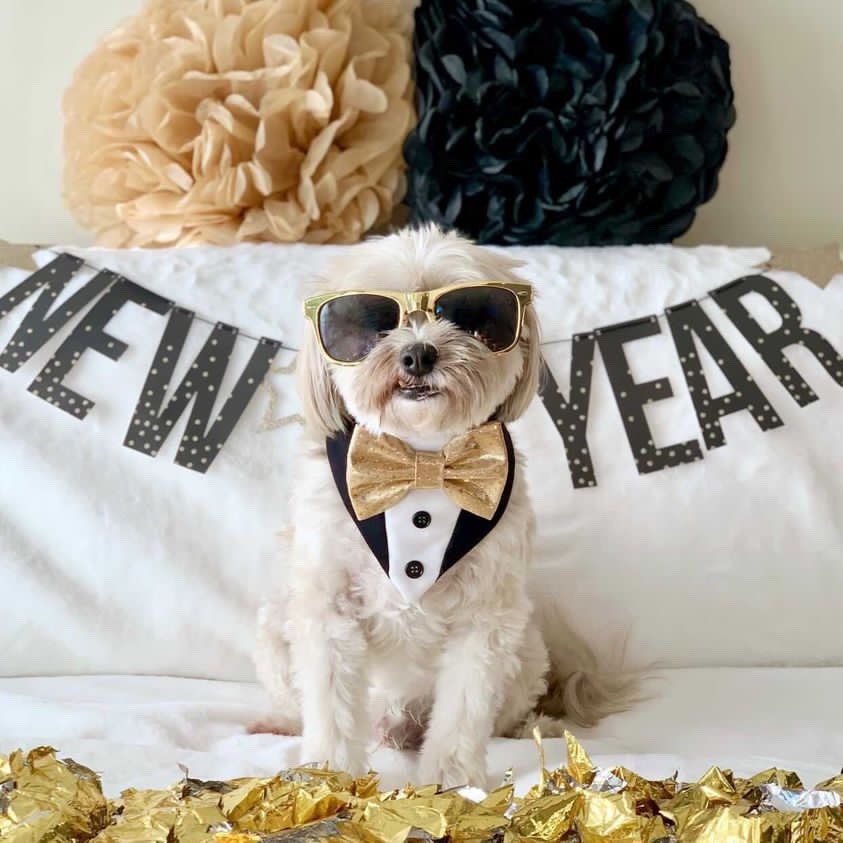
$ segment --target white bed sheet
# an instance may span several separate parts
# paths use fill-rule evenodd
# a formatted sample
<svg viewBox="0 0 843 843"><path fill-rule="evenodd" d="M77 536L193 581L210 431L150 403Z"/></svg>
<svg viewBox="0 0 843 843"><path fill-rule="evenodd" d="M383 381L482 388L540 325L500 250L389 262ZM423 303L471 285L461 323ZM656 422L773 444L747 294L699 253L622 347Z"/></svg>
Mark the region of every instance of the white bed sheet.
<svg viewBox="0 0 843 843"><path fill-rule="evenodd" d="M179 763L188 767L192 776L203 778L267 775L297 763L299 738L246 734L246 725L266 713L264 693L256 684L153 676L84 676L0 679L0 753L47 744L102 773L105 791L112 796L128 786L161 787L180 779ZM839 701L843 696L843 668L776 669L704 668L663 671L648 685L653 697L624 715L612 716L592 730L574 730L598 765L622 764L650 777L667 777L677 769L683 779L697 778L714 762L743 776L774 766L798 770L807 786L838 773L843 763L843 730L840 726ZM512 765L520 792L537 781L537 753L532 741L493 740L488 751L492 784ZM413 754L381 749L372 757L386 787L399 786L415 778ZM547 765L555 767L565 761L564 741L546 741Z"/></svg>

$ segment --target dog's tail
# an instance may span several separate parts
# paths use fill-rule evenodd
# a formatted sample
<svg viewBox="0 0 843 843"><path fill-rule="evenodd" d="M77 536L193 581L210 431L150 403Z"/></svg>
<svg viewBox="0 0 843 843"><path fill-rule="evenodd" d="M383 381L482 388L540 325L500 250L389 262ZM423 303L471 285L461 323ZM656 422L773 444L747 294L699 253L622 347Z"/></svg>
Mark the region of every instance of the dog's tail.
<svg viewBox="0 0 843 843"><path fill-rule="evenodd" d="M549 652L550 668L547 691L538 704L538 713L554 719L566 719L582 727L591 727L607 715L623 712L647 697L641 689L646 672L631 669L626 663L626 641L621 641L601 663L587 643L572 629L560 607L546 598L539 601L536 612L542 635Z"/></svg>

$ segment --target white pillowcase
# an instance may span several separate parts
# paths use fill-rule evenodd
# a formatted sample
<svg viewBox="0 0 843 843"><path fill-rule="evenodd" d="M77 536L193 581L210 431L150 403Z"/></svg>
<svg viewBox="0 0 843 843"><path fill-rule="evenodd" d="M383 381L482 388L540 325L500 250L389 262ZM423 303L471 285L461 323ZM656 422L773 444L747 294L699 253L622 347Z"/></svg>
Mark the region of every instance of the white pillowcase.
<svg viewBox="0 0 843 843"><path fill-rule="evenodd" d="M298 411L291 375L276 370L260 389L206 475L173 464L186 413L155 459L121 445L167 320L129 304L117 313L107 331L129 345L118 361L88 350L64 382L96 403L84 422L48 404L26 390L68 332L66 328L15 374L0 370L0 574L3 584L0 674L149 673L234 679L250 678L255 609L285 565L275 537L284 527L299 425L276 423ZM679 666L843 663L837 596L843 583L843 451L840 441L843 390L806 348L794 347L784 352L820 399L801 408L719 306L710 298L700 304L785 424L763 433L748 411L727 415L721 422L727 445L707 451L673 341L663 317L660 333L624 346L636 382L667 378L674 397L648 404L646 414L656 446L698 440L704 460L639 475L599 350L596 354L586 435L598 485L574 489L559 428L538 399L511 433L528 460L528 476L538 515L537 573L599 650L628 633L633 660ZM748 274L768 256L765 250L666 247L570 250L534 246L505 250L526 262L521 273L536 286L549 366L566 398L572 343L553 341L661 311ZM304 326L300 313L301 289L344 247L244 246L228 249L205 248L153 252L78 250L90 263L112 269L204 316L297 346ZM823 291L795 274L767 273L799 307L806 325L843 350L843 284L839 278ZM0 319L0 348L4 347L35 298ZM756 293L745 300L767 332L781 321ZM28 274L20 270L0 269L0 298ZM716 397L729 389L712 360L702 360ZM211 327L196 323L184 355L191 360ZM239 339L232 362L235 377L253 349L251 341ZM282 350L275 368L291 363L295 354Z"/></svg>

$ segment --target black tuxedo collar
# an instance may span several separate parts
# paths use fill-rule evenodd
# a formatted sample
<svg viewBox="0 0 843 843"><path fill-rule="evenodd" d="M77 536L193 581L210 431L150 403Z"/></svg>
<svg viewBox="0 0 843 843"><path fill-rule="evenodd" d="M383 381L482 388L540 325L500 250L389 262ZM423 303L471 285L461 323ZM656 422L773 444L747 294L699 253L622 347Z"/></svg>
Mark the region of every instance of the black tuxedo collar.
<svg viewBox="0 0 843 843"><path fill-rule="evenodd" d="M348 512L368 546L386 574L389 575L389 554L384 513L360 521L356 516L350 500L346 478L346 471L351 432L338 434L326 440L327 455L336 487ZM515 470L515 457L511 438L506 427L502 426L503 435L508 457L508 473L506 483L497 508L492 518L488 520L465 510L461 510L453 533L443 558L440 576L452 567L490 533L500 520L507 508L511 494Z"/></svg>

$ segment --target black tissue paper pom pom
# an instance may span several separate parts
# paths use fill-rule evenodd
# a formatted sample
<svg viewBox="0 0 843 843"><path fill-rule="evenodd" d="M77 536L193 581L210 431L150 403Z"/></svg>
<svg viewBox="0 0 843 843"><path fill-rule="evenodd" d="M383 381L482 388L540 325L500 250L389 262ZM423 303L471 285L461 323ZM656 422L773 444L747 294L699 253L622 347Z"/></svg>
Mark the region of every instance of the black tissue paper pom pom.
<svg viewBox="0 0 843 843"><path fill-rule="evenodd" d="M408 201L414 222L433 221L487 243L585 245L669 242L687 230L693 221L696 207L713 196L727 149L726 134L735 122L728 45L686 0L424 0L415 13L415 51L418 123L404 146L409 169Z"/></svg>

